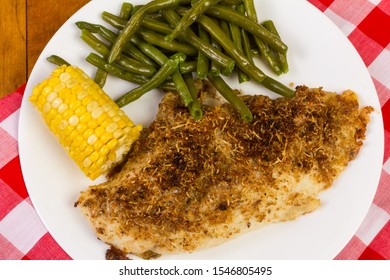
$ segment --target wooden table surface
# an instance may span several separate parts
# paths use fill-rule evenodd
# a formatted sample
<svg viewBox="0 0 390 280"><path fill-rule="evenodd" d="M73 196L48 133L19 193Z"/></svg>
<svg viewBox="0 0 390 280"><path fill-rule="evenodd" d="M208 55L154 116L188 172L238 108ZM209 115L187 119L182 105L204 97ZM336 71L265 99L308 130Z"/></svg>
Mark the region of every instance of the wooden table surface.
<svg viewBox="0 0 390 280"><path fill-rule="evenodd" d="M1 7L0 12L0 35L1 39L0 50L0 98L16 90L18 87L26 82L33 67L39 55L47 43L57 30L68 18L90 0L47 0L43 1L37 0L0 0Z"/></svg>

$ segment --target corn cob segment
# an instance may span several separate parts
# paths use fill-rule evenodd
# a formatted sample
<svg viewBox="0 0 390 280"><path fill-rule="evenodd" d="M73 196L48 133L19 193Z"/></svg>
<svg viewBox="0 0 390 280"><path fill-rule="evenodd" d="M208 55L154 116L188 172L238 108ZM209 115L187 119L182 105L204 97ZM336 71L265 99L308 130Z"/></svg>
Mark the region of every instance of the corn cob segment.
<svg viewBox="0 0 390 280"><path fill-rule="evenodd" d="M33 88L33 92L29 99L40 112L45 122L71 157L88 177L93 180L100 176L108 173L112 167L123 161L125 155L129 150L132 144L139 136L142 126L134 124L130 119L104 91L85 73L77 67L64 65L55 69L50 77Z"/></svg>

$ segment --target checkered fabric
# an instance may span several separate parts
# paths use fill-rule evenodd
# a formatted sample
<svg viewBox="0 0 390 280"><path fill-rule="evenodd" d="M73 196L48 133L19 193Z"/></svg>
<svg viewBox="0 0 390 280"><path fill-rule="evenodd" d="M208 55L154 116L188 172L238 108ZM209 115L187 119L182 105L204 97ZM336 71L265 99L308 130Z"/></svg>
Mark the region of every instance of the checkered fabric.
<svg viewBox="0 0 390 280"><path fill-rule="evenodd" d="M0 259L39 259L43 260L58 259L71 259L54 240L45 228L33 207L27 192L22 175L18 152L18 123L20 107L25 85L23 85L13 93L0 100Z"/></svg>
<svg viewBox="0 0 390 280"><path fill-rule="evenodd" d="M390 259L390 104L390 0L308 0L319 9L337 25L351 41L362 57L371 75L377 90L382 109L385 127L385 152L383 169L377 193L370 209L364 221L354 236L346 246L335 259ZM25 187L20 167L17 142L18 136L17 128L20 104L26 86L22 86L13 93L0 100L0 259L71 259L54 240L42 223L32 205Z"/></svg>

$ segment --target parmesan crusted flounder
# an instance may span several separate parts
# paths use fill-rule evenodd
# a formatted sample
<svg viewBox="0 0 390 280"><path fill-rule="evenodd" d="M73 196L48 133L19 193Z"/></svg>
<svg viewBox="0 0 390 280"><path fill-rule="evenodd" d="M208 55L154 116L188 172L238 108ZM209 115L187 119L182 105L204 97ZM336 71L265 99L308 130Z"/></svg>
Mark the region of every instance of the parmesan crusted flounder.
<svg viewBox="0 0 390 280"><path fill-rule="evenodd" d="M296 96L291 99L281 98L274 100L264 96L241 96L254 115L253 123L245 123L228 104L204 107L204 117L199 121L194 121L182 105L176 94L167 93L161 103L156 120L144 131L133 147L123 168L105 183L90 187L83 192L76 203L94 229L98 238L125 253L130 253L146 258L163 254L188 252L216 245L247 231L255 229L262 225L291 220L316 209L321 204L317 196L323 190L331 186L335 179L356 156L363 143L371 107L359 108L357 96L351 90L338 94L302 86L297 88Z"/></svg>

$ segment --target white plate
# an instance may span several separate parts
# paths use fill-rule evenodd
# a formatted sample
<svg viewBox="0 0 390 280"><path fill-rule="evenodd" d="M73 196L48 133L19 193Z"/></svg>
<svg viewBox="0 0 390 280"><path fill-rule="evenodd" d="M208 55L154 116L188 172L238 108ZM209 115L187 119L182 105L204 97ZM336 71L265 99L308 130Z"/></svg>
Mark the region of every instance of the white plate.
<svg viewBox="0 0 390 280"><path fill-rule="evenodd" d="M267 226L214 248L189 254L183 254L163 257L163 259L332 259L343 248L357 230L370 206L378 184L383 158L383 126L379 101L374 86L365 66L355 49L338 28L325 16L308 2L302 0L288 1L263 0L255 1L260 20L273 19L283 39L289 47L288 57L290 66L290 73L277 78L286 85L292 82L296 85L304 84L313 87L323 86L327 90L340 92L346 89L351 89L358 93L362 105L372 105L375 109L367 133L367 139L356 160L351 163L332 188L321 194L322 205L317 211L299 218L294 221ZM100 19L101 12L105 10L118 14L123 0L96 0L90 2L67 21L53 37L40 56L30 76L21 108L19 134L19 143L21 162L24 177L30 196L35 207L48 230L64 250L74 259L103 259L107 247L95 237L94 233L78 209L73 206L80 192L92 184L78 169L46 127L39 114L27 100L34 85L46 78L55 67L45 60L50 55L57 54L85 70L89 74L93 76L95 69L83 60L91 50L79 38L80 32L74 23L80 20L105 23ZM126 111L133 120L146 125L152 121L155 115L160 94L155 92L126 107ZM105 88L108 93L115 97L130 88L129 84L111 78ZM235 81L231 81L233 87L239 87L247 93L269 93L260 86L249 83L238 85ZM143 3L135 0L132 3Z"/></svg>

